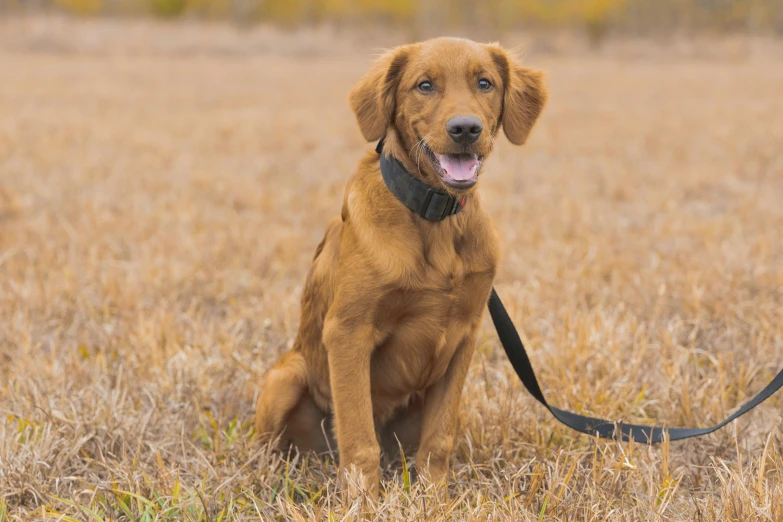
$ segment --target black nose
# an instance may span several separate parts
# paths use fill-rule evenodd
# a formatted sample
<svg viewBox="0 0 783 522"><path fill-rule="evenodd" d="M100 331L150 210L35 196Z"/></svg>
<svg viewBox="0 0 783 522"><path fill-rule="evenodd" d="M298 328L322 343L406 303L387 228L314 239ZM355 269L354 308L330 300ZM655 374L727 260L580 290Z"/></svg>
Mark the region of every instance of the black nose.
<svg viewBox="0 0 783 522"><path fill-rule="evenodd" d="M447 121L446 128L448 133L456 143L463 144L467 144L474 143L478 138L483 130L483 126L480 120L474 116L456 116Z"/></svg>

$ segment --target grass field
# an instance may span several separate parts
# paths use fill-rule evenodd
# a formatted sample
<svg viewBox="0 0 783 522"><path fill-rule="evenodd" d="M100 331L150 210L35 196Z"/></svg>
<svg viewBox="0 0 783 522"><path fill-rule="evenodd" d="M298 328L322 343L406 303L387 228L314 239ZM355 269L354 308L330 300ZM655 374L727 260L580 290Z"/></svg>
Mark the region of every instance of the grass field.
<svg viewBox="0 0 783 522"><path fill-rule="evenodd" d="M783 395L775 397L730 427L705 438L653 447L594 440L562 428L520 387L486 319L462 404L463 426L452 462L450 502L440 502L418 483L408 484L397 465L387 467L381 503L349 502L336 490L336 469L330 461L272 455L252 441L254 397L263 370L291 343L298 320L298 295L326 221L339 211L345 182L368 145L362 140L346 101L348 90L367 68L376 49L322 33L270 36L262 31L234 34L229 28L55 21L51 25L7 20L0 28L0 520L347 520L370 517L388 520L783 520ZM500 141L479 189L506 245L496 287L527 340L549 401L561 407L627 421L689 425L714 424L767 383L783 363L783 53L775 45L753 53L668 53L637 46L635 52L612 52L612 46L601 52L527 52L526 63L547 70L551 101L525 149Z"/></svg>

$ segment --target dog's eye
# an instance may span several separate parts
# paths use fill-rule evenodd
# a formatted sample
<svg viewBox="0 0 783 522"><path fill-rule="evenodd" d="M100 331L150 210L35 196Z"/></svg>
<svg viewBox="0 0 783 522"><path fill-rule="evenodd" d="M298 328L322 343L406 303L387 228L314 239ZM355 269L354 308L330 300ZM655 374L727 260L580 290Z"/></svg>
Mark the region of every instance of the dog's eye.
<svg viewBox="0 0 783 522"><path fill-rule="evenodd" d="M479 79L478 84L479 88L483 91L489 91L492 87L492 85L490 81L486 79L482 78L483 79Z"/></svg>
<svg viewBox="0 0 783 522"><path fill-rule="evenodd" d="M422 81L417 85L418 90L424 93L429 93L433 91L434 89L433 84L429 81Z"/></svg>

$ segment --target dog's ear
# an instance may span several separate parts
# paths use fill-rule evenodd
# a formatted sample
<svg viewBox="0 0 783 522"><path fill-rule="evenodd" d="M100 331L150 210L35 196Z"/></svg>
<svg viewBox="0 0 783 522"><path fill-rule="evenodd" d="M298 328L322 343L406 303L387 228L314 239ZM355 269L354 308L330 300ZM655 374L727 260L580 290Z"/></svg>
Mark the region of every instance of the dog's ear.
<svg viewBox="0 0 783 522"><path fill-rule="evenodd" d="M395 105L395 93L399 79L408 61L409 53L409 46L400 46L383 55L353 89L350 94L349 99L361 131L367 141L375 141L383 137L394 115Z"/></svg>
<svg viewBox="0 0 783 522"><path fill-rule="evenodd" d="M523 67L501 47L497 45L489 45L488 49L503 79L504 85L504 99L501 123L505 133L510 142L517 145L524 144L532 128L542 111L547 100L547 93L544 85L542 72Z"/></svg>

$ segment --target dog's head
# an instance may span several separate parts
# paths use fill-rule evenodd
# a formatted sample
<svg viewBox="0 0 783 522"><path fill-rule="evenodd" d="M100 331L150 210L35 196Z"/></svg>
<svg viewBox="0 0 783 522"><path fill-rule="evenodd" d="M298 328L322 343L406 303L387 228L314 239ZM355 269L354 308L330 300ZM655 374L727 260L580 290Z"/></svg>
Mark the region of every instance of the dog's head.
<svg viewBox="0 0 783 522"><path fill-rule="evenodd" d="M520 145L525 142L546 101L546 94L541 73L521 66L499 45L478 43L458 38L439 38L398 47L381 57L370 71L350 93L350 102L364 137L371 142L386 137L386 150L403 163L409 171L443 186L451 192L466 192L476 185L484 160L492 151L496 134L501 126L510 142Z"/></svg>

